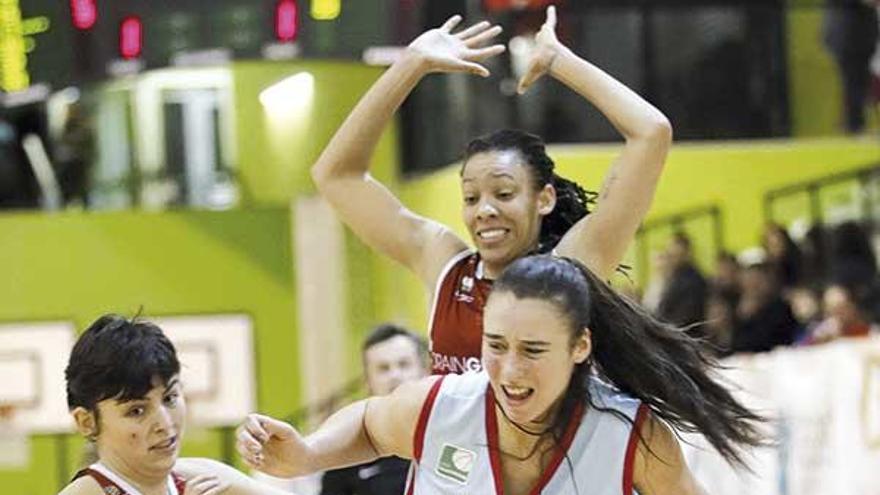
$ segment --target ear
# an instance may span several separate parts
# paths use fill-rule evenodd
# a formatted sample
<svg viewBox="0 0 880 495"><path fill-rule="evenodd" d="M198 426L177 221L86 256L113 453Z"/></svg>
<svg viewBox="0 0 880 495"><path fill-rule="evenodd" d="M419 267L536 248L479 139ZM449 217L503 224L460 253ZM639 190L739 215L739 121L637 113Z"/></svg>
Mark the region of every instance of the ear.
<svg viewBox="0 0 880 495"><path fill-rule="evenodd" d="M580 336L576 340L574 344L573 353L574 361L578 364L585 362L590 357L592 349L591 332L589 328L585 328Z"/></svg>
<svg viewBox="0 0 880 495"><path fill-rule="evenodd" d="M557 198L555 187L551 184L546 184L538 193L537 201L538 209L538 213L542 216L549 215L555 207Z"/></svg>
<svg viewBox="0 0 880 495"><path fill-rule="evenodd" d="M90 439L97 435L98 431L98 426L95 413L82 407L76 407L71 412L75 422L78 432L83 436Z"/></svg>

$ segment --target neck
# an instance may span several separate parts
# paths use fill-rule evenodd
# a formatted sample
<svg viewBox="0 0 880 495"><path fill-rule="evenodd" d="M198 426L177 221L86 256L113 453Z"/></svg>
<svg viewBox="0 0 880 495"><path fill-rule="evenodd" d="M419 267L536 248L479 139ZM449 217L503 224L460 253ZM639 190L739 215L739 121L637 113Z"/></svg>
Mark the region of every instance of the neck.
<svg viewBox="0 0 880 495"><path fill-rule="evenodd" d="M508 265L517 259L527 256L531 254L535 254L538 248L538 243L537 241L525 251L513 258L504 262L489 262L481 256L480 258L483 265L483 278L491 280L496 280Z"/></svg>
<svg viewBox="0 0 880 495"><path fill-rule="evenodd" d="M102 464L137 490L143 495L167 495L167 479L170 473L147 473L111 454L105 455L99 452L100 463Z"/></svg>
<svg viewBox="0 0 880 495"><path fill-rule="evenodd" d="M535 420L524 424L517 423L508 418L500 403L496 401L495 406L498 425L499 447L503 453L520 460L525 460L542 451L540 444L548 441L555 445L555 438L552 430L552 426L559 412L561 401L554 403L547 412Z"/></svg>
<svg viewBox="0 0 880 495"><path fill-rule="evenodd" d="M483 259L483 271L482 275L484 279L492 280L496 280L507 266L505 263L504 265L498 264L492 264L487 262Z"/></svg>

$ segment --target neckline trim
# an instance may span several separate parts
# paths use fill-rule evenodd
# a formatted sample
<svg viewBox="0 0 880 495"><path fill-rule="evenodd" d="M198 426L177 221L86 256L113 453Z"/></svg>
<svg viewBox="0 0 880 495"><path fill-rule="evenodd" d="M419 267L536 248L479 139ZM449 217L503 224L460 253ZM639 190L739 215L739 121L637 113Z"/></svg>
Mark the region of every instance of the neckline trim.
<svg viewBox="0 0 880 495"><path fill-rule="evenodd" d="M495 396L490 382L488 383L485 395L485 416L488 447L491 467L496 495L503 495L503 474L500 455L498 427ZM584 405L580 401L576 406L563 435L561 443L555 447L555 451L551 460L541 474L536 483L529 492L530 495L539 495L546 486L552 479L571 445L583 419Z"/></svg>

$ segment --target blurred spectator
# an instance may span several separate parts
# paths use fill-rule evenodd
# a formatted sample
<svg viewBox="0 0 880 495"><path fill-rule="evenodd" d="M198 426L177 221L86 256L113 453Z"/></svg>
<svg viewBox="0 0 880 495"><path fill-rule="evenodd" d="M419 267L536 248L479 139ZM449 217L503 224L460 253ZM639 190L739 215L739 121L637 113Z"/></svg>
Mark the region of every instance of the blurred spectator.
<svg viewBox="0 0 880 495"><path fill-rule="evenodd" d="M707 299L706 314L706 320L703 332L707 341L711 348L719 357L724 356L729 354L731 349L736 320L736 307L731 301L728 296L714 289Z"/></svg>
<svg viewBox="0 0 880 495"><path fill-rule="evenodd" d="M821 225L814 225L808 229L801 244L802 262L802 274L801 278L802 284L815 290L820 290L827 282L828 261L829 251L827 230Z"/></svg>
<svg viewBox="0 0 880 495"><path fill-rule="evenodd" d="M841 337L863 337L872 332L872 326L859 308L852 294L846 287L839 285L832 285L826 289L823 296L824 318L820 323L814 326L804 340L805 344L815 344L829 341Z"/></svg>
<svg viewBox="0 0 880 495"><path fill-rule="evenodd" d="M66 122L55 151L57 174L64 197L65 203L76 202L84 204L87 196L87 188L88 168L92 163L94 152L94 146L93 133L87 117L79 104L73 104L69 108Z"/></svg>
<svg viewBox="0 0 880 495"><path fill-rule="evenodd" d="M4 118L0 118L0 208L30 208L38 206L38 190L36 181L25 157L19 141L19 136L15 126Z"/></svg>
<svg viewBox="0 0 880 495"><path fill-rule="evenodd" d="M844 102L844 127L847 133L857 133L863 131L865 124L865 109L871 77L870 68L870 61L877 45L878 35L877 0L827 0L823 22L823 38L825 45L836 62L842 79Z"/></svg>
<svg viewBox="0 0 880 495"><path fill-rule="evenodd" d="M669 275L661 296L656 315L662 319L680 326L688 326L700 323L705 320L705 309L708 296L708 285L705 279L693 261L690 239L683 233L677 232L673 236L667 251L667 257L669 265ZM694 333L701 333L700 329L693 327Z"/></svg>
<svg viewBox="0 0 880 495"><path fill-rule="evenodd" d="M788 304L782 298L769 267L765 262L746 267L742 271L740 279L741 295L737 310L737 321L732 340L732 352L767 352L777 346L792 344L797 331L797 323Z"/></svg>
<svg viewBox="0 0 880 495"><path fill-rule="evenodd" d="M377 327L368 335L362 346L362 358L365 378L370 395L387 395L402 383L424 377L428 373L427 345L423 339L403 328L388 323ZM326 472L322 479L321 495L374 495L403 494L410 462L396 457L385 457L369 463Z"/></svg>
<svg viewBox="0 0 880 495"><path fill-rule="evenodd" d="M669 257L667 251L662 251L654 254L652 260L653 264L652 269L652 277L645 290L642 299L642 304L650 311L656 314L657 312L670 275L671 266Z"/></svg>
<svg viewBox="0 0 880 495"><path fill-rule="evenodd" d="M852 293L857 303L861 307L866 308L873 317L880 314L880 291L877 286L878 271L876 257L866 231L857 222L851 221L840 224L834 229L831 239L831 250L829 258L830 284L842 285Z"/></svg>
<svg viewBox="0 0 880 495"><path fill-rule="evenodd" d="M721 252L716 259L716 272L711 282L712 290L717 297L722 297L733 307L737 306L740 295L739 280L741 266L735 256L727 252Z"/></svg>
<svg viewBox="0 0 880 495"><path fill-rule="evenodd" d="M801 267L801 251L783 227L777 224L768 224L765 230L763 238L763 245L766 252L768 264L780 287L784 292L799 284Z"/></svg>
<svg viewBox="0 0 880 495"><path fill-rule="evenodd" d="M798 329L794 344L799 345L806 344L815 326L821 322L823 317L821 310L820 293L810 288L801 286L793 289L788 296L788 300L794 316L798 323Z"/></svg>

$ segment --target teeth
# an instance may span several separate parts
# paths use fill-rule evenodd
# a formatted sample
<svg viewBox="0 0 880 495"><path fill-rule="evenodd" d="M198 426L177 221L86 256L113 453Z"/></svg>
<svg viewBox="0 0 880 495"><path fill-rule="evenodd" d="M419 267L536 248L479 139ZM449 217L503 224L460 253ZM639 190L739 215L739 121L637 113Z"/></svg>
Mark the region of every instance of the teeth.
<svg viewBox="0 0 880 495"><path fill-rule="evenodd" d="M524 398L531 393L531 389L526 387L519 387L505 386L503 387L507 394L514 398Z"/></svg>
<svg viewBox="0 0 880 495"><path fill-rule="evenodd" d="M499 238L505 234L506 230L504 229L490 229L492 230L487 230L479 232L478 235L480 238L488 240L493 240Z"/></svg>

